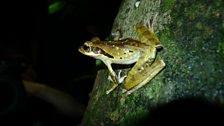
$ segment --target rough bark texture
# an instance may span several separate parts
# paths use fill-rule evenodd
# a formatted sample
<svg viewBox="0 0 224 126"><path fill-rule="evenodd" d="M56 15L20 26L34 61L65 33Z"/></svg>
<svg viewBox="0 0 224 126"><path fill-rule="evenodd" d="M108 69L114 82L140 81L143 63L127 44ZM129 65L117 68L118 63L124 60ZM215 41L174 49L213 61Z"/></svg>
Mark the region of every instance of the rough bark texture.
<svg viewBox="0 0 224 126"><path fill-rule="evenodd" d="M162 58L167 65L164 70L144 87L127 96L121 93L121 86L107 96L105 93L111 86L111 82L107 80L108 73L107 69L99 71L90 97L89 104L82 121L82 126L92 126L123 125L136 125L141 119L150 114L152 108L166 104L172 101L192 97L200 98L212 103L224 104L224 48L224 14L224 4L223 0L218 0L214 1L208 0L156 0L123 0L118 14L115 20L111 34L114 39L131 37L137 39L134 27L136 23L141 23L146 24L151 21L155 14L158 14L154 27L158 37L164 47L162 51L158 52L157 58ZM139 6L136 5L139 1Z"/></svg>

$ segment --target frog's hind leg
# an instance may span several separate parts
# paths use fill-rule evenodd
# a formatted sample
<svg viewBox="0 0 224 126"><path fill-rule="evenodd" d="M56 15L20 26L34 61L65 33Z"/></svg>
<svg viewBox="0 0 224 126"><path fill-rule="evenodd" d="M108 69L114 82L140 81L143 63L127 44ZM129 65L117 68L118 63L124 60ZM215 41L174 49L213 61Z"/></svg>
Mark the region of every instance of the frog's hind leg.
<svg viewBox="0 0 224 126"><path fill-rule="evenodd" d="M127 78L125 80L124 86L126 90L129 90L137 85L143 81L144 81L147 76L149 67L153 64L155 58L156 52L156 48L149 46L148 48L150 49L145 50L145 51L139 59L128 73Z"/></svg>
<svg viewBox="0 0 224 126"><path fill-rule="evenodd" d="M146 69L147 72L145 72L145 76L147 76L144 80L134 87L126 92L127 95L131 94L131 93L140 88L146 84L156 76L165 66L165 64L163 60L158 60L154 62L151 66Z"/></svg>
<svg viewBox="0 0 224 126"><path fill-rule="evenodd" d="M155 32L154 31L154 25L155 25L158 14L159 13L155 13L155 14L152 19L150 19L148 20L146 26L147 24L147 27L151 29L151 31Z"/></svg>
<svg viewBox="0 0 224 126"><path fill-rule="evenodd" d="M153 31L148 29L147 27L141 24L136 24L136 31L141 43L144 43L150 46L155 46L153 47L161 46L161 44L159 40Z"/></svg>

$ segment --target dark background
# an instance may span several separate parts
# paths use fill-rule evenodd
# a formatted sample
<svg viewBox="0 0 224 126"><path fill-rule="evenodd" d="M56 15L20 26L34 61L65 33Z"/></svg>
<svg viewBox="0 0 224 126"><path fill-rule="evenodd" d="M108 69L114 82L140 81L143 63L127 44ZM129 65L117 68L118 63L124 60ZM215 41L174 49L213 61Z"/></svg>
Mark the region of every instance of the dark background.
<svg viewBox="0 0 224 126"><path fill-rule="evenodd" d="M83 55L78 52L78 47L86 41L91 39L91 37L97 36L104 39L110 35L110 31L119 6L119 0L112 1L96 0L62 0L65 2L65 6L60 9L56 12L52 14L48 14L48 6L57 1L49 0L18 1L14 0L15 1L6 1L2 4L3 8L1 8L1 39L0 37L1 45L1 52L8 55L25 55L32 62L30 62L37 73L37 77L38 82L46 83L52 86L63 87L70 85L69 82L76 81L85 76L91 74L95 63L93 59ZM88 83L85 87L89 90L88 87Z"/></svg>
<svg viewBox="0 0 224 126"><path fill-rule="evenodd" d="M65 4L57 11L51 14L48 13L48 7L59 0L25 0L21 1L15 0L4 1L1 1L0 16L1 14L0 31L0 56L9 56L13 57L24 56L28 59L37 76L36 81L64 91L71 95L86 106L88 102L89 94L94 83L94 78L96 73L95 64L95 60L89 57L87 57L79 53L77 49L81 45L86 41L91 39L92 37L97 36L103 39L109 36L112 25L118 11L120 3L120 0L113 0L109 1L101 0L61 0ZM37 108L46 108L46 113L42 112L38 112L38 114L43 114L50 115L51 111L50 107L41 101L33 100L31 104L37 106L36 111L40 110Z"/></svg>

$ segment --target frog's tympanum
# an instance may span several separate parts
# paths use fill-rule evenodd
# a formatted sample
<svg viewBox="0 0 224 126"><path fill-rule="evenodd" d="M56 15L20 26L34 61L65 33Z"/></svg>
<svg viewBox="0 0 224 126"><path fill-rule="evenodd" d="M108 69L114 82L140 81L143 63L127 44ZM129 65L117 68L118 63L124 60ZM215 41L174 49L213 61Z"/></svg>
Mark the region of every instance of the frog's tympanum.
<svg viewBox="0 0 224 126"><path fill-rule="evenodd" d="M139 40L136 40L128 38L127 39L110 41L101 41L98 39L91 41L86 41L83 46L79 47L79 52L88 56L98 59L102 60L107 67L110 73L110 76L113 82L113 87L106 92L108 95L112 91L117 87L119 83L123 83L124 79L124 92L129 94L143 86L147 83L161 71L165 67L165 63L161 60L156 60L156 54L158 49L162 47L158 39L152 29L150 30L142 24L136 24L136 30ZM131 70L127 74L126 78L117 76L113 69L111 64L131 64L135 63Z"/></svg>

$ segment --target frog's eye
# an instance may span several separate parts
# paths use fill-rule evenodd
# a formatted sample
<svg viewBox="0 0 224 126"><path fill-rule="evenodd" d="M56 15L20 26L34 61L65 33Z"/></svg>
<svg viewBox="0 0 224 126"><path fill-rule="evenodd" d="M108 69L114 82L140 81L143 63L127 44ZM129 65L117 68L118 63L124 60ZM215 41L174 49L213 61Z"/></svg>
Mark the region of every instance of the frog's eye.
<svg viewBox="0 0 224 126"><path fill-rule="evenodd" d="M84 50L89 52L90 50L91 52L91 47L87 45L83 45L82 47Z"/></svg>

